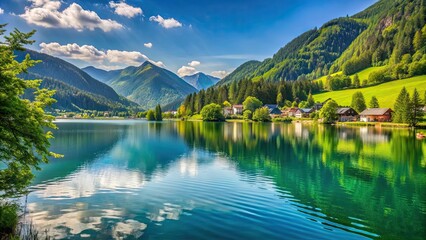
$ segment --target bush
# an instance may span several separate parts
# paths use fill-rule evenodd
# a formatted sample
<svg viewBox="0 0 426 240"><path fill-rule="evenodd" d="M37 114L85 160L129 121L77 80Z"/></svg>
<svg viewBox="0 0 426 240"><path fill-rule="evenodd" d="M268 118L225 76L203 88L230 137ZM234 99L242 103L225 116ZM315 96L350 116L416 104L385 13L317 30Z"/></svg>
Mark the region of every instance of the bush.
<svg viewBox="0 0 426 240"><path fill-rule="evenodd" d="M386 82L392 80L392 78L389 73L389 69L382 69L384 70L375 71L370 73L368 78L368 82L372 84L374 84Z"/></svg>
<svg viewBox="0 0 426 240"><path fill-rule="evenodd" d="M247 110L243 112L243 116L244 120L251 120L252 118L252 114L253 116L252 111L248 110Z"/></svg>
<svg viewBox="0 0 426 240"><path fill-rule="evenodd" d="M271 118L269 113L269 109L267 107L263 107L255 110L253 114L253 120L255 121L266 122L271 121Z"/></svg>
<svg viewBox="0 0 426 240"><path fill-rule="evenodd" d="M337 103L333 100L329 100L331 101L327 101L327 102L320 111L320 118L322 118L324 123L332 123L336 121L338 117L337 113L336 112L338 107Z"/></svg>
<svg viewBox="0 0 426 240"><path fill-rule="evenodd" d="M283 122L290 123L294 120L292 118L288 117L280 118L282 117L276 117L278 118L273 118L272 121L275 122Z"/></svg>
<svg viewBox="0 0 426 240"><path fill-rule="evenodd" d="M148 110L146 115L146 119L149 121L154 121L155 119L155 112L152 110Z"/></svg>
<svg viewBox="0 0 426 240"><path fill-rule="evenodd" d="M19 206L13 203L5 203L7 204L0 205L0 237L3 236L13 236L14 234L19 221L18 214Z"/></svg>
<svg viewBox="0 0 426 240"><path fill-rule="evenodd" d="M201 114L203 121L224 121L225 119L225 118L222 112L222 107L218 104L212 103L203 107L201 111Z"/></svg>

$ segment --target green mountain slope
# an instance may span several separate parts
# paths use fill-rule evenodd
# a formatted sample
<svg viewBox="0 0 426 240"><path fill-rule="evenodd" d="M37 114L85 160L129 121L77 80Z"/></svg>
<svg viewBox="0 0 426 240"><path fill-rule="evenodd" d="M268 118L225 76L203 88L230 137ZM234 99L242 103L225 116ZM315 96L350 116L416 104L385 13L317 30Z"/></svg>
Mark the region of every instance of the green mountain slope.
<svg viewBox="0 0 426 240"><path fill-rule="evenodd" d="M58 109L73 111L84 110L99 110L103 111L112 110L123 110L129 107L136 107L136 104L120 96L109 86L93 78L75 66L61 59L45 54L27 50L27 51L15 53L18 59L23 59L26 54L30 54L31 58L37 60L43 61L30 68L26 74L21 74L24 79L43 79L42 87L57 90L54 98L58 101L51 107ZM26 97L31 97L30 93L26 93Z"/></svg>
<svg viewBox="0 0 426 240"><path fill-rule="evenodd" d="M122 70L116 78L108 80L108 83L119 93L125 96L129 99L138 103L145 108L154 108L157 104L166 105L189 94L198 91L175 74L165 69L159 67L147 61L138 67L128 67Z"/></svg>
<svg viewBox="0 0 426 240"><path fill-rule="evenodd" d="M123 69L116 70L112 70L108 71L101 69L96 68L92 66L90 66L80 69L82 70L94 78L102 82L107 83L109 79L110 80L117 77L120 73L122 70Z"/></svg>
<svg viewBox="0 0 426 240"><path fill-rule="evenodd" d="M238 81L244 78L249 75L257 69L261 64L261 62L253 60L245 63L240 66L231 73L217 83L217 85L227 84L232 82L234 81Z"/></svg>
<svg viewBox="0 0 426 240"><path fill-rule="evenodd" d="M249 69L245 66L251 63L247 61L219 83L219 85L247 78L256 81L262 79L269 81L308 79L315 79L330 74L341 71L346 74L350 75L368 67L375 66L398 64L405 61L419 61L426 53L425 0L381 0L365 10L353 16L335 19L328 22L319 29L314 29L304 33L290 42L282 48L271 58L265 60L260 64L256 64Z"/></svg>

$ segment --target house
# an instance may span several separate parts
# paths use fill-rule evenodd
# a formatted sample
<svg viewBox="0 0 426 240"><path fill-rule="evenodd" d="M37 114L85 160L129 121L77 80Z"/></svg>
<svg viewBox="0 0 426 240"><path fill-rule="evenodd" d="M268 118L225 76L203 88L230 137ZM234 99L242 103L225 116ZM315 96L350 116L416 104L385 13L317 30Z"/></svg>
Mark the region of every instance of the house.
<svg viewBox="0 0 426 240"><path fill-rule="evenodd" d="M296 111L295 116L297 118L308 118L311 112L312 114L313 110L314 109L308 108L300 108Z"/></svg>
<svg viewBox="0 0 426 240"><path fill-rule="evenodd" d="M358 117L358 113L352 108L348 107L344 107L342 108L338 108L336 112L338 116L338 121L343 122L345 122L356 121Z"/></svg>
<svg viewBox="0 0 426 240"><path fill-rule="evenodd" d="M233 108L231 107L224 107L223 110L223 115L228 116L233 114L234 112Z"/></svg>
<svg viewBox="0 0 426 240"><path fill-rule="evenodd" d="M294 108L286 108L284 111L283 110L281 115L285 117L295 117L296 111L299 109L296 107L292 107Z"/></svg>
<svg viewBox="0 0 426 240"><path fill-rule="evenodd" d="M269 114L272 115L281 115L282 113L282 112L278 107L278 105L274 104L267 104L263 106L266 107L267 107L269 111Z"/></svg>
<svg viewBox="0 0 426 240"><path fill-rule="evenodd" d="M392 117L392 109L388 108L368 108L360 113L360 121L365 122L387 122L391 121Z"/></svg>
<svg viewBox="0 0 426 240"><path fill-rule="evenodd" d="M323 102L318 102L314 104L313 109L315 111L319 111L325 104L326 103L330 100L332 99L330 98L327 99Z"/></svg>
<svg viewBox="0 0 426 240"><path fill-rule="evenodd" d="M239 104L240 105L234 105L232 106L233 112L234 115L238 115L237 114L241 115L243 112L243 105Z"/></svg>

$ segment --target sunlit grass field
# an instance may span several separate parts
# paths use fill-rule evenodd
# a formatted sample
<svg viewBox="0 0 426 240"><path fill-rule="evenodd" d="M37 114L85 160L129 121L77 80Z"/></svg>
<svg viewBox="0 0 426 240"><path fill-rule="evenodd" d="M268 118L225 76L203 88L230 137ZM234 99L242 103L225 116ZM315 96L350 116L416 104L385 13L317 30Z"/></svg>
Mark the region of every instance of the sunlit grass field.
<svg viewBox="0 0 426 240"><path fill-rule="evenodd" d="M399 93L404 85L411 95L415 87L418 90L422 99L423 99L424 95L424 91L426 91L426 75L424 75L415 77L399 80L389 82L369 87L364 88L343 90L327 92L314 95L314 99L321 102L329 98L334 99L339 105L344 106L349 106L351 102L352 95L357 91L361 91L365 98L367 105L370 100L372 96L376 96L378 100L381 107L388 107L392 108ZM361 73L363 77L366 73L364 71L358 73L361 80Z"/></svg>

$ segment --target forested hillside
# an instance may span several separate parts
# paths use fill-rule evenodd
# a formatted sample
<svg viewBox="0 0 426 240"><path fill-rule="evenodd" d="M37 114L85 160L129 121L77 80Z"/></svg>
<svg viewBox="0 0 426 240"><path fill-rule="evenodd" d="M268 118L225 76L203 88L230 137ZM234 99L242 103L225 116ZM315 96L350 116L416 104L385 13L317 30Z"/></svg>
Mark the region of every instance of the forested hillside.
<svg viewBox="0 0 426 240"><path fill-rule="evenodd" d="M41 60L41 62L30 68L26 74L21 74L24 79L43 79L42 87L56 90L54 97L57 101L52 107L58 109L71 111L92 110L108 111L109 110L124 110L129 107L136 107L136 104L120 96L109 86L93 78L75 66L61 59L45 54L29 50L25 51L16 51L17 59L23 59L26 54L30 54L31 58L35 60ZM26 97L31 97L30 93L26 93Z"/></svg>
<svg viewBox="0 0 426 240"><path fill-rule="evenodd" d="M397 79L421 74L425 70L416 63L422 64L426 61L425 56L426 37L425 18L425 0L381 0L365 10L351 17L345 17L332 20L325 24L321 28L308 31L293 40L283 47L271 58L265 60L260 64L249 69L245 67L249 62L242 65L218 84L226 84L246 78L256 81L262 79L269 81L292 80L314 79L340 71L347 75L355 73L371 66L381 66L385 65L394 66L393 72L389 69L385 76L392 79ZM410 68L409 64L417 65Z"/></svg>
<svg viewBox="0 0 426 240"><path fill-rule="evenodd" d="M118 76L107 81L116 91L129 99L138 103L144 108L154 108L157 104L166 105L184 97L189 94L198 91L175 74L167 70L157 66L148 61L147 61L138 67L128 67L122 70Z"/></svg>

